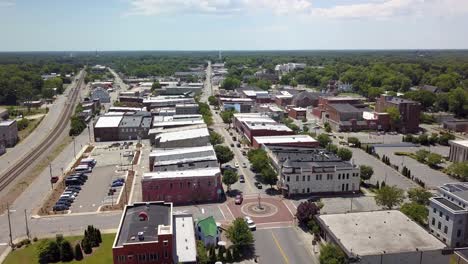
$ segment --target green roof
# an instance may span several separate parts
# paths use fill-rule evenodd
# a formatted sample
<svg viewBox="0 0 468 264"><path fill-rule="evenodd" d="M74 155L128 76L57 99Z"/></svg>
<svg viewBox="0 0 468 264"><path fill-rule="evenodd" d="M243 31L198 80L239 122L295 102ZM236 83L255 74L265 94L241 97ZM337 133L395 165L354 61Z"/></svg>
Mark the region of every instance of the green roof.
<svg viewBox="0 0 468 264"><path fill-rule="evenodd" d="M206 236L210 236L215 237L217 236L217 226L213 216L211 216L209 217L199 221L197 225L201 228L201 232Z"/></svg>

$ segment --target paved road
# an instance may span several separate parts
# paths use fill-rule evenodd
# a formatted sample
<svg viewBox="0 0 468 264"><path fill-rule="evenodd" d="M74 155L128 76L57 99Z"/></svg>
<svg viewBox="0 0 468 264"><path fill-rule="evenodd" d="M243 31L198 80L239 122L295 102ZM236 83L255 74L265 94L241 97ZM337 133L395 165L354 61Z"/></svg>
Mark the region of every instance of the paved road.
<svg viewBox="0 0 468 264"><path fill-rule="evenodd" d="M254 231L255 245L256 250L255 254L259 256L259 263L292 264L318 263L312 252L311 240L307 239L302 239L302 234L298 233L303 231L292 228L265 229Z"/></svg>

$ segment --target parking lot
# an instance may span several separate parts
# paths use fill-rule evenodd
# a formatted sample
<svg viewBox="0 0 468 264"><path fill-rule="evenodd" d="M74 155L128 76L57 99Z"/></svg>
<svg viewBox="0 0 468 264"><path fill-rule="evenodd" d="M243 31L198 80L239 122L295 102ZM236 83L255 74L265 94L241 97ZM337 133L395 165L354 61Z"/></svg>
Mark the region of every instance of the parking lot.
<svg viewBox="0 0 468 264"><path fill-rule="evenodd" d="M114 183L117 179L121 178L125 179L128 169L131 168L131 163L134 153L134 144L128 146L105 144L99 143L94 149L88 157L96 160L96 164L91 173L85 173L89 178L85 181L69 209L73 213L96 212L101 206L108 205L112 205L118 203L119 198L124 199L128 199L128 193L121 193L122 187L120 183ZM111 193L110 189L114 190Z"/></svg>

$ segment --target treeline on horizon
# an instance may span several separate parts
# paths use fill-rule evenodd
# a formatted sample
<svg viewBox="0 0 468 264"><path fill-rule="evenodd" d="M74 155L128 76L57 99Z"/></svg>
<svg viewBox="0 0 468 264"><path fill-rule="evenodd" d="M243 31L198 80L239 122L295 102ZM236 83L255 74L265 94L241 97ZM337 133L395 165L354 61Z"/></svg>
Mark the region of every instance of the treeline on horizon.
<svg viewBox="0 0 468 264"><path fill-rule="evenodd" d="M221 55L229 71L229 78L237 85L243 82L268 88L270 83L252 77L255 72L261 69L273 74L275 65L290 62L306 63L308 67L304 70L291 73L284 76L279 83L293 85L303 84L313 88L324 88L330 79L352 84L355 92L373 99L384 91L399 92L406 93L406 97L420 101L427 110L440 111L451 111L460 116L466 116L468 109L467 102L468 50L327 50L317 51L311 50L281 51L222 51ZM50 96L47 89L50 85L41 80L40 75L55 72L63 75L77 70L85 65L101 64L112 67L126 76L140 77L169 76L178 71L187 71L201 65L206 65L207 61L218 62L219 51L100 51L96 52L0 52L0 104L15 104L29 98L34 99ZM412 86L433 85L441 88L442 94L420 92L416 93L409 90Z"/></svg>

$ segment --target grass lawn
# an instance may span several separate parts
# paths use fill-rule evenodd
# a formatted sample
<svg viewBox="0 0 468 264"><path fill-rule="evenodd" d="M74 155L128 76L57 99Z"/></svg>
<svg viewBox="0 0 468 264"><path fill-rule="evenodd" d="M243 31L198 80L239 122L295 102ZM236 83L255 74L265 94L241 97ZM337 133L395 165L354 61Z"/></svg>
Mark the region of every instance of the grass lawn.
<svg viewBox="0 0 468 264"><path fill-rule="evenodd" d="M25 129L18 131L19 142L23 140L31 134L43 119L45 117L43 117L39 118L30 120L28 125Z"/></svg>
<svg viewBox="0 0 468 264"><path fill-rule="evenodd" d="M101 264L113 263L112 250L112 244L114 240L115 234L102 234L102 242L99 248L95 248L93 254L84 257L83 261L79 261L65 262L68 263L78 263ZM37 254L37 246L39 245L39 241L29 246L14 251L9 254L4 262L6 264L38 263ZM64 237L72 244L73 250L76 243L82 239L82 236Z"/></svg>

